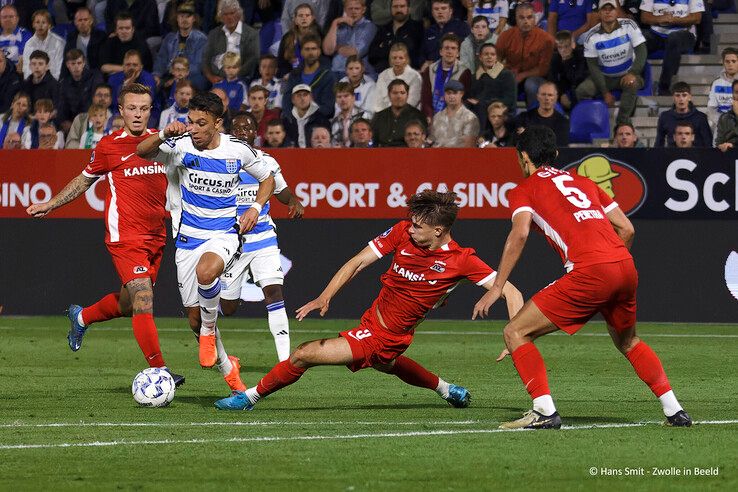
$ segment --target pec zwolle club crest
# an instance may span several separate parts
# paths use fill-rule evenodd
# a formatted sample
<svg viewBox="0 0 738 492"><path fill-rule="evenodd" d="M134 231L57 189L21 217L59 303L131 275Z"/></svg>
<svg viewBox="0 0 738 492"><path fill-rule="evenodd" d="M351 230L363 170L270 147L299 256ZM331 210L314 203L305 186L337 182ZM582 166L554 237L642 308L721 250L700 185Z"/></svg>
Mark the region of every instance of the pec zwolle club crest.
<svg viewBox="0 0 738 492"><path fill-rule="evenodd" d="M236 173L239 167L238 160L236 159L226 159L226 170L230 173Z"/></svg>

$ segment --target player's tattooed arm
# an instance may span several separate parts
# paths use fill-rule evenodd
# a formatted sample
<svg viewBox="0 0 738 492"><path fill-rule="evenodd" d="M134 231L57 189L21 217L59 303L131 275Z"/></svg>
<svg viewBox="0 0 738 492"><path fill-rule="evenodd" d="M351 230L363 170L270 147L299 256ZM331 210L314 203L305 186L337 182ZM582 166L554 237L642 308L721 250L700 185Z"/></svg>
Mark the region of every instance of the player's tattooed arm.
<svg viewBox="0 0 738 492"><path fill-rule="evenodd" d="M83 174L80 174L68 183L61 191L50 200L46 202L34 204L28 207L26 211L31 216L39 218L44 216L51 211L64 205L72 201L87 191L99 177L89 177Z"/></svg>

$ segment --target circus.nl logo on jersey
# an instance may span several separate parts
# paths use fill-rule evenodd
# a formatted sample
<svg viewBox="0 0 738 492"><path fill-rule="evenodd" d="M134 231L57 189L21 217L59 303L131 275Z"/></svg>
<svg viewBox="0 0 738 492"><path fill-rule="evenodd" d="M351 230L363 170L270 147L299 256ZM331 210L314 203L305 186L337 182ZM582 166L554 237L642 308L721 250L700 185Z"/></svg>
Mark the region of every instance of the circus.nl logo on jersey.
<svg viewBox="0 0 738 492"><path fill-rule="evenodd" d="M579 175L587 177L596 183L612 198L616 201L625 214L629 216L636 212L644 203L647 195L647 188L645 179L635 168L624 162L599 153L587 155L577 161L564 165L563 169L575 172Z"/></svg>

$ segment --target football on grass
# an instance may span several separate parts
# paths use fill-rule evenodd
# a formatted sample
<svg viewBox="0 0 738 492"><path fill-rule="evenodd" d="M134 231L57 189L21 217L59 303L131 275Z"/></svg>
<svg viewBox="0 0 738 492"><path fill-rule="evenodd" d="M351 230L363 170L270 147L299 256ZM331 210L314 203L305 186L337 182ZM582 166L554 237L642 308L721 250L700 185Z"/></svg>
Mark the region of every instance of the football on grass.
<svg viewBox="0 0 738 492"><path fill-rule="evenodd" d="M171 375L165 370L158 368L147 368L137 374L132 383L132 392L134 400L142 406L151 407L163 407L168 405L174 397L175 393L175 383Z"/></svg>

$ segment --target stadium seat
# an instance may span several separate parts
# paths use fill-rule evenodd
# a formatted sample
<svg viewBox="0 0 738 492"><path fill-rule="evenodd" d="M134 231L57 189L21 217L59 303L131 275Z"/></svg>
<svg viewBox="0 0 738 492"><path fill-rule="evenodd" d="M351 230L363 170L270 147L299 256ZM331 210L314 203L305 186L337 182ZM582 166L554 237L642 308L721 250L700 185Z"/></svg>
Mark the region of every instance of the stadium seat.
<svg viewBox="0 0 738 492"><path fill-rule="evenodd" d="M570 120L570 143L592 143L593 139L604 138L610 138L609 115L607 106L604 102L595 100L585 100L579 102L572 110Z"/></svg>

